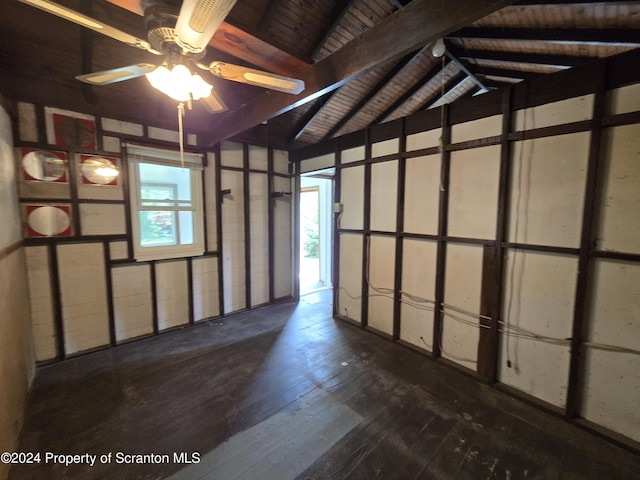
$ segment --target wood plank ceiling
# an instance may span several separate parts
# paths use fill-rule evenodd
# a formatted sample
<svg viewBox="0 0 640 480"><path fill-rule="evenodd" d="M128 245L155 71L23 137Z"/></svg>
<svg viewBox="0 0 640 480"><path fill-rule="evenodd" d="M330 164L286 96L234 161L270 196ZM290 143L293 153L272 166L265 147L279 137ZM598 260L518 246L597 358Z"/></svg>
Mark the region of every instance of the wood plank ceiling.
<svg viewBox="0 0 640 480"><path fill-rule="evenodd" d="M545 1L493 2L405 0L239 0L211 42L207 57L260 68L306 79L308 90L295 97L213 78L209 79L230 110L212 117L197 106L187 114L187 125L212 144L231 135L238 139L290 148L311 144L473 95L640 47L640 1ZM175 104L150 88L144 78L103 87L87 87L74 80L74 75L141 62L155 62L157 58L83 29L14 0L5 0L0 25L4 37L0 50L0 93L8 97L157 124L175 129ZM95 0L90 7L80 0L58 0L62 4L84 12L108 24L145 38L140 0ZM447 54L440 58L432 57L433 33L444 33ZM423 13L425 21L424 33L415 24Z"/></svg>

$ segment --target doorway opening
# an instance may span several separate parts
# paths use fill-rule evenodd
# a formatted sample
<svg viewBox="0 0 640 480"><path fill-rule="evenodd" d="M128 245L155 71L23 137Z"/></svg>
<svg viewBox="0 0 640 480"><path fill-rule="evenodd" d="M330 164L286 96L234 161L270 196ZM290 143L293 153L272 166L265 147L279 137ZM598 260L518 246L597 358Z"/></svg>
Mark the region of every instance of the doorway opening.
<svg viewBox="0 0 640 480"><path fill-rule="evenodd" d="M318 290L332 287L332 275L333 225L332 212L333 190L333 168L329 171L315 172L301 176L300 210L299 227L300 249L300 269L299 273L300 285L300 296Z"/></svg>

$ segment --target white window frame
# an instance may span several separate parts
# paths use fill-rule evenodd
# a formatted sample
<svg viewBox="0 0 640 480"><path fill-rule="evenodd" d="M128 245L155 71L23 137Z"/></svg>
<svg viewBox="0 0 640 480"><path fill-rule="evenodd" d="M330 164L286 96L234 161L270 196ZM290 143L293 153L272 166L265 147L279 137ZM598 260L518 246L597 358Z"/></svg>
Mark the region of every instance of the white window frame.
<svg viewBox="0 0 640 480"><path fill-rule="evenodd" d="M129 186L133 249L135 261L146 261L199 256L204 255L204 210L202 182L203 160L203 155L185 152L181 159L181 152L133 144L127 144L127 159L129 167ZM138 165L142 163L190 169L191 195L192 204L188 207L175 206L171 207L163 206L153 207L157 210L170 211L193 211L193 244L180 245L142 246L141 241L140 218L140 212L151 208L141 205L141 184Z"/></svg>

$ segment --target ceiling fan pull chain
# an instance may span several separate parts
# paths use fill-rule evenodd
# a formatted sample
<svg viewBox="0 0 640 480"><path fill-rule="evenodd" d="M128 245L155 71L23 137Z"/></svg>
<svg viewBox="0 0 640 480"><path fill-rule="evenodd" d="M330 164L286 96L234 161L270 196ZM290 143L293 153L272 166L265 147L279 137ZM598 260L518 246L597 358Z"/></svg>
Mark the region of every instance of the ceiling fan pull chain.
<svg viewBox="0 0 640 480"><path fill-rule="evenodd" d="M184 141L183 122L183 118L185 114L184 103L180 102L177 108L178 112L179 139L181 165L182 168L184 168Z"/></svg>

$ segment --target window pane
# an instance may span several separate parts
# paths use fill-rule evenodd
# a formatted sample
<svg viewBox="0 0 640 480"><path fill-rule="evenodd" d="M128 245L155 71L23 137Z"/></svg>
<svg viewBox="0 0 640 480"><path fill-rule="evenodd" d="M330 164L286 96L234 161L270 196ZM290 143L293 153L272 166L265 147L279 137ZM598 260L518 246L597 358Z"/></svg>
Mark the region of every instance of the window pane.
<svg viewBox="0 0 640 480"><path fill-rule="evenodd" d="M191 201L191 171L186 168L174 167L144 163L139 164L140 183L141 187L140 194L142 200L152 200L156 199L165 200L184 200Z"/></svg>
<svg viewBox="0 0 640 480"><path fill-rule="evenodd" d="M180 244L184 245L187 244L194 244L193 217L193 212L189 211L182 211L178 212L178 216L180 225L179 234L180 240Z"/></svg>
<svg viewBox="0 0 640 480"><path fill-rule="evenodd" d="M176 212L166 211L139 211L141 245L145 247L171 245L176 245L178 227L176 220Z"/></svg>

